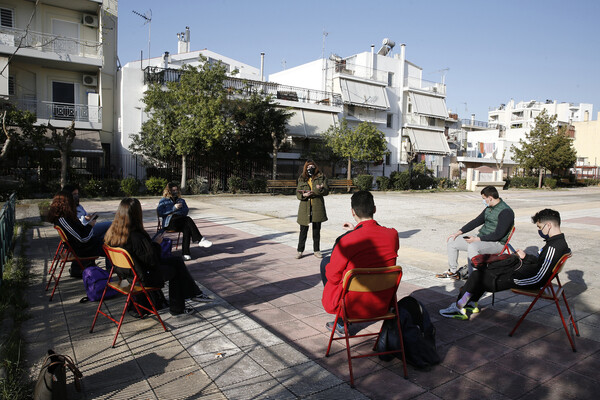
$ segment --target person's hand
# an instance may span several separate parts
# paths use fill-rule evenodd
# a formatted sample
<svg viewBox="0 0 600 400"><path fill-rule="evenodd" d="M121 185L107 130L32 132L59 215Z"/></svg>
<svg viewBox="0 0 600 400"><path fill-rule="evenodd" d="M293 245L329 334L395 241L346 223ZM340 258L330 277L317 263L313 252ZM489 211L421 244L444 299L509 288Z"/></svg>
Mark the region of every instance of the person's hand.
<svg viewBox="0 0 600 400"><path fill-rule="evenodd" d="M460 231L457 232L448 236L447 241L448 243L451 239L453 242L456 238L457 237L461 234L463 233Z"/></svg>
<svg viewBox="0 0 600 400"><path fill-rule="evenodd" d="M354 225L352 223L348 222L344 222L343 226L342 226L344 230L350 231L354 229Z"/></svg>
<svg viewBox="0 0 600 400"><path fill-rule="evenodd" d="M304 192L303 193L303 197L308 197L312 195L314 193L311 191L306 191Z"/></svg>
<svg viewBox="0 0 600 400"><path fill-rule="evenodd" d="M516 252L516 254L518 254L521 259L524 259L526 255L526 254L522 249L518 249Z"/></svg>
<svg viewBox="0 0 600 400"><path fill-rule="evenodd" d="M470 244L476 242L476 241L480 241L480 238L476 236L475 237L471 236L467 238L465 238L465 241Z"/></svg>
<svg viewBox="0 0 600 400"><path fill-rule="evenodd" d="M90 221L92 219L93 215L89 214L87 215L85 215L84 218L88 221Z"/></svg>
<svg viewBox="0 0 600 400"><path fill-rule="evenodd" d="M323 187L323 185L317 185L316 188L318 189L322 189Z"/></svg>
<svg viewBox="0 0 600 400"><path fill-rule="evenodd" d="M97 221L97 219L93 219L87 224L89 225L93 227L94 227Z"/></svg>
<svg viewBox="0 0 600 400"><path fill-rule="evenodd" d="M178 202L178 203L175 204L175 209L179 209L182 208L182 204Z"/></svg>

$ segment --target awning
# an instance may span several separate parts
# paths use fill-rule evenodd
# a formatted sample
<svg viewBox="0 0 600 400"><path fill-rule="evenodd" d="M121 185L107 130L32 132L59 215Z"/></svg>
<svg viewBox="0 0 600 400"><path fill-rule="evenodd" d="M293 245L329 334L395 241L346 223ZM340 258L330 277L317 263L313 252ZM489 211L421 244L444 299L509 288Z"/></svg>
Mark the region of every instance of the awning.
<svg viewBox="0 0 600 400"><path fill-rule="evenodd" d="M337 113L313 111L309 110L297 109L288 122L288 133L293 136L312 137L317 137L329 129L330 126L334 124L338 124L338 117Z"/></svg>
<svg viewBox="0 0 600 400"><path fill-rule="evenodd" d="M410 92L409 94L416 113L429 116L439 117L444 119L448 117L448 113L446 107L445 100L442 98L433 96L429 96L417 93Z"/></svg>
<svg viewBox="0 0 600 400"><path fill-rule="evenodd" d="M76 134L74 139L71 145L71 152L75 153L79 153L93 155L102 155L103 151L101 143L99 131L85 130L76 130ZM57 128L57 133L62 133L63 128ZM48 131L46 136L50 137L51 135Z"/></svg>
<svg viewBox="0 0 600 400"><path fill-rule="evenodd" d="M93 130L76 130L76 135L71 146L71 152L82 153L91 153L99 155L103 154L99 131ZM20 127L11 126L10 129L13 129L17 134L22 134ZM46 132L46 137L50 139L51 134L48 129ZM62 133L63 128L57 127L57 132ZM50 145L46 150L54 150L53 146Z"/></svg>
<svg viewBox="0 0 600 400"><path fill-rule="evenodd" d="M413 148L416 153L427 154L446 155L450 154L450 150L447 141L443 132L408 128L404 130L407 133Z"/></svg>
<svg viewBox="0 0 600 400"><path fill-rule="evenodd" d="M378 85L346 79L340 79L341 90L344 103L364 107L385 110L389 109L389 103L386 92L385 87Z"/></svg>

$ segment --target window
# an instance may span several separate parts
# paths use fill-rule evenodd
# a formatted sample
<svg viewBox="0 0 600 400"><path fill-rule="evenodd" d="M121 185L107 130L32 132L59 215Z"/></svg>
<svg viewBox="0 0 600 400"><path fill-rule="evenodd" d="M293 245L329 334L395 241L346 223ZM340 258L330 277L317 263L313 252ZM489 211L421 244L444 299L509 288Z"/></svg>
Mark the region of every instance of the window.
<svg viewBox="0 0 600 400"><path fill-rule="evenodd" d="M16 94L15 89L15 77L12 75L10 75L8 81L8 94L10 95L14 95Z"/></svg>
<svg viewBox="0 0 600 400"><path fill-rule="evenodd" d="M5 8L0 8L0 26L7 27L14 27L14 25L13 10Z"/></svg>
<svg viewBox="0 0 600 400"><path fill-rule="evenodd" d="M392 72L388 72L388 86L393 86L393 81L394 73Z"/></svg>
<svg viewBox="0 0 600 400"><path fill-rule="evenodd" d="M436 119L433 117L427 117L427 121L429 126L436 126Z"/></svg>
<svg viewBox="0 0 600 400"><path fill-rule="evenodd" d="M388 113L387 116L387 120L386 124L387 128L393 128L393 114Z"/></svg>
<svg viewBox="0 0 600 400"><path fill-rule="evenodd" d="M385 156L385 165L389 166L390 164L391 166L391 153L387 153Z"/></svg>
<svg viewBox="0 0 600 400"><path fill-rule="evenodd" d="M411 114L412 112L412 104L409 100L408 104L407 113Z"/></svg>

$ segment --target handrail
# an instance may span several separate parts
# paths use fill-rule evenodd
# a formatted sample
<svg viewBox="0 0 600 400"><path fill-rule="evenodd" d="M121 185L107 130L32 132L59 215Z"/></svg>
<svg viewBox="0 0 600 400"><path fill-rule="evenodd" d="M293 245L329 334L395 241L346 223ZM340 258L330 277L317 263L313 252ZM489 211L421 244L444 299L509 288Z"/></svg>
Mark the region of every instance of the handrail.
<svg viewBox="0 0 600 400"><path fill-rule="evenodd" d="M16 217L15 213L16 199L16 193L12 193L9 199L2 207L0 211L0 285L1 287L4 266L9 257L12 246L14 233L14 229Z"/></svg>

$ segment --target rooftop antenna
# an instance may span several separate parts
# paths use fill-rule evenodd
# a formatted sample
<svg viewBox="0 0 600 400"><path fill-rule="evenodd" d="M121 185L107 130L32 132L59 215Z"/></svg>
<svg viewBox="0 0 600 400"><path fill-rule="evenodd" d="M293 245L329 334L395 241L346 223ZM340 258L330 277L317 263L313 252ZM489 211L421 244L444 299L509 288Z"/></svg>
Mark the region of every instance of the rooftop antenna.
<svg viewBox="0 0 600 400"><path fill-rule="evenodd" d="M282 59L281 63L284 70L286 69L286 67L287 63L285 59Z"/></svg>
<svg viewBox="0 0 600 400"><path fill-rule="evenodd" d="M323 91L327 91L327 61L325 58L325 47L326 37L328 36L328 32L325 31L324 27L322 33L323 38L322 45L322 55L323 83Z"/></svg>
<svg viewBox="0 0 600 400"><path fill-rule="evenodd" d="M149 11L143 14L137 11L133 10L131 11L136 15L137 15L143 19L144 19L144 25L147 24L149 25L148 44L148 67L149 65L151 56L150 52L151 46L151 29L152 11L150 8Z"/></svg>

